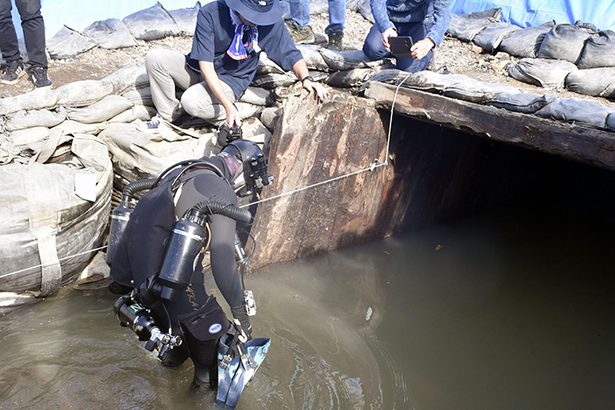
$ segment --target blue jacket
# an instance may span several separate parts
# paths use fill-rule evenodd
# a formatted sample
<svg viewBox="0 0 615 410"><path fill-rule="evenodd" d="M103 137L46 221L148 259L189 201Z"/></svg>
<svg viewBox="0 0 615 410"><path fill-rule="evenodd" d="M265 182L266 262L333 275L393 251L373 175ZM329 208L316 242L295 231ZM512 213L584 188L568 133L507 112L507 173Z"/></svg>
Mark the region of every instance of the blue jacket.
<svg viewBox="0 0 615 410"><path fill-rule="evenodd" d="M371 11L374 18L376 27L381 33L390 28L394 28L396 23L405 23L422 22L426 25L427 35L437 46L443 41L444 35L451 20L450 8L452 0L370 0Z"/></svg>

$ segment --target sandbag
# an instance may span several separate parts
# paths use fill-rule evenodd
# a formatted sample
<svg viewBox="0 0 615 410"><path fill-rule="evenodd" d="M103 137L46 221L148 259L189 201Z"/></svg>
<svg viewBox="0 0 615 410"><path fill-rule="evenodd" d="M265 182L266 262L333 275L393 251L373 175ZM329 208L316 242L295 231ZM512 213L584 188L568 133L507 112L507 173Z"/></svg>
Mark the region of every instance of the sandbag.
<svg viewBox="0 0 615 410"><path fill-rule="evenodd" d="M153 107L154 105L151 94L151 87L140 87L142 88L131 89L123 93L122 96L126 98L130 101L135 105L141 105Z"/></svg>
<svg viewBox="0 0 615 410"><path fill-rule="evenodd" d="M248 87L244 93L239 100L241 102L247 103L259 106L270 106L273 102L273 96L271 92L262 88L256 87Z"/></svg>
<svg viewBox="0 0 615 410"><path fill-rule="evenodd" d="M69 108L67 114L68 118L72 120L87 124L98 123L103 122L119 114L132 107L134 105L131 101L124 97L116 95L108 95L101 100L89 106L81 108Z"/></svg>
<svg viewBox="0 0 615 410"><path fill-rule="evenodd" d="M273 132L278 120L282 113L282 109L278 107L267 107L262 110L259 117L261 122L269 131Z"/></svg>
<svg viewBox="0 0 615 410"><path fill-rule="evenodd" d="M422 71L408 76L402 84L403 88L410 88L433 93L440 93L452 98L460 99L473 102L484 102L493 98L496 94L504 92L514 93L518 91L515 87L485 82L473 79L465 75L451 74L443 74L427 71Z"/></svg>
<svg viewBox="0 0 615 410"><path fill-rule="evenodd" d="M333 87L343 88L356 87L368 81L373 74L374 70L370 68L359 68L350 70L334 72L328 76L325 82L329 85Z"/></svg>
<svg viewBox="0 0 615 410"><path fill-rule="evenodd" d="M259 62L258 62L256 75L273 74L285 74L286 72L276 63L267 56L265 52L261 52L259 55Z"/></svg>
<svg viewBox="0 0 615 410"><path fill-rule="evenodd" d="M527 58L535 58L545 36L555 24L554 20L537 27L531 27L518 30L512 32L502 39L498 49L511 55L516 57Z"/></svg>
<svg viewBox="0 0 615 410"><path fill-rule="evenodd" d="M274 89L278 87L282 86L286 87L291 85L298 81L297 77L293 74L289 73L280 74L270 73L271 74L258 75L255 77L251 84L257 87L261 87L267 89Z"/></svg>
<svg viewBox="0 0 615 410"><path fill-rule="evenodd" d="M545 36L537 53L538 58L565 60L572 63L576 63L580 56L581 52L584 47L586 40L591 37L594 33L590 28L580 27L579 25L565 24L558 24L551 29Z"/></svg>
<svg viewBox="0 0 615 410"><path fill-rule="evenodd" d="M235 105L237 109L239 115L242 120L248 118L256 116L259 114L263 107L256 105L244 102L236 102Z"/></svg>
<svg viewBox="0 0 615 410"><path fill-rule="evenodd" d="M182 160L201 157L220 149L212 141L214 134L210 133L200 138L190 138L173 141L166 140L157 135L140 132L135 124L125 124L115 123L110 125L98 135L107 145L112 158L115 172L122 180L129 181L155 177L168 167Z"/></svg>
<svg viewBox="0 0 615 410"><path fill-rule="evenodd" d="M398 84L399 82L407 80L411 75L410 73L397 69L383 69L373 73L370 80L375 81L386 83L394 84Z"/></svg>
<svg viewBox="0 0 615 410"><path fill-rule="evenodd" d="M266 128L258 118L254 117L246 118L242 123L243 138L258 144L263 151L268 152L264 149L268 148L272 135L270 131Z"/></svg>
<svg viewBox="0 0 615 410"><path fill-rule="evenodd" d="M554 88L560 88L564 86L565 80L569 73L578 70L577 66L567 61L552 60L546 59L528 59L521 59L517 64L511 66L509 70L509 75L514 78L520 81L545 87Z"/></svg>
<svg viewBox="0 0 615 410"><path fill-rule="evenodd" d="M460 81L452 81L444 90L443 94L448 97L454 98L477 103L485 103L493 99L497 94L504 93L514 93L518 91L515 87L508 86L503 84L491 83L474 79L468 77Z"/></svg>
<svg viewBox="0 0 615 410"><path fill-rule="evenodd" d="M494 98L487 102L485 104L499 108L505 109L510 111L528 114L532 114L546 106L549 102L553 101L554 98L532 93L518 92L512 93L506 92L496 94Z"/></svg>
<svg viewBox="0 0 615 410"><path fill-rule="evenodd" d="M615 67L615 31L609 30L601 31L596 35L592 36L587 40L578 60L578 66L583 69L599 67Z"/></svg>
<svg viewBox="0 0 615 410"><path fill-rule="evenodd" d="M175 22L179 30L179 35L189 36L193 36L195 31L197 16L199 11L201 7L201 3L197 1L194 7L178 9L174 10L169 10L168 12Z"/></svg>
<svg viewBox="0 0 615 410"><path fill-rule="evenodd" d="M309 70L325 72L329 71L329 67L325 61L322 54L319 51L320 47L316 45L298 45L297 47L300 51L307 65Z"/></svg>
<svg viewBox="0 0 615 410"><path fill-rule="evenodd" d="M485 50L491 53L497 50L502 40L512 33L520 29L519 27L503 22L496 22L488 25L476 36L474 37L473 42Z"/></svg>
<svg viewBox="0 0 615 410"><path fill-rule="evenodd" d="M603 67L599 68L588 69L573 71L567 76L565 84L567 89L584 95L597 96L613 99L615 99L615 67Z"/></svg>
<svg viewBox="0 0 615 410"><path fill-rule="evenodd" d="M606 129L606 123L610 110L598 102L594 100L571 98L565 99L556 99L540 110L536 112L536 116L575 123L579 123L602 129Z"/></svg>
<svg viewBox="0 0 615 410"><path fill-rule="evenodd" d="M47 40L46 45L49 56L53 59L62 59L74 57L76 55L87 51L97 46L97 43L91 39L68 27L64 26L51 38Z"/></svg>
<svg viewBox="0 0 615 410"><path fill-rule="evenodd" d="M325 62L331 71L343 71L358 68L377 67L383 65L383 60L370 61L361 50L346 50L338 51L320 47L319 52L322 56Z"/></svg>
<svg viewBox="0 0 615 410"><path fill-rule="evenodd" d="M52 108L58 103L58 93L49 87L41 87L27 93L10 97L0 98L0 115L5 115L23 110L34 110Z"/></svg>
<svg viewBox="0 0 615 410"><path fill-rule="evenodd" d="M138 44L126 26L121 20L113 18L94 22L84 30L82 34L92 39L101 47L107 49L115 49L136 46Z"/></svg>
<svg viewBox="0 0 615 410"><path fill-rule="evenodd" d="M114 92L114 87L112 83L107 81L91 80L82 80L62 85L56 89L57 95L57 103L69 107L81 107L90 105L101 100Z"/></svg>
<svg viewBox="0 0 615 410"><path fill-rule="evenodd" d="M41 296L52 295L63 285L70 283L95 255L89 252L102 244L103 237L109 218L112 183L112 167L106 146L99 140L90 136L76 136L73 154L69 160L57 163L33 163L29 165L11 164L0 167L0 206L3 211L3 222L0 226L0 292L35 292ZM84 200L79 195L92 195L92 200Z"/></svg>
<svg viewBox="0 0 615 410"><path fill-rule="evenodd" d="M499 22L501 17L501 9L498 8L494 9L490 9L482 12L470 13L466 15L451 14L452 19L447 29L447 33L456 38L463 41L471 41L487 26L492 23Z"/></svg>
<svg viewBox="0 0 615 410"><path fill-rule="evenodd" d="M50 128L59 124L65 120L67 115L66 109L60 106L53 110L23 110L8 115L6 119L5 127L7 131L13 131L31 128L34 127L45 127Z"/></svg>
<svg viewBox="0 0 615 410"><path fill-rule="evenodd" d="M101 131L105 129L107 125L106 122L98 123L92 123L88 124L75 121L68 119L67 120L52 128L51 131L61 130L63 133L72 135L75 134L88 134L97 135Z"/></svg>
<svg viewBox="0 0 615 410"><path fill-rule="evenodd" d="M21 147L22 150L28 148L34 151L39 147L43 145L50 135L50 129L43 126L39 126L26 129L16 130L9 134L9 138L12 144L17 147ZM26 155L29 157L32 155Z"/></svg>
<svg viewBox="0 0 615 410"><path fill-rule="evenodd" d="M153 6L129 15L122 20L126 25L131 33L136 39L148 41L165 38L165 37L178 35L181 31L173 19L161 4L158 2Z"/></svg>
<svg viewBox="0 0 615 410"><path fill-rule="evenodd" d="M155 108L150 106L136 105L108 120L109 123L128 123L132 122L136 120L147 121L151 119L157 112Z"/></svg>
<svg viewBox="0 0 615 410"><path fill-rule="evenodd" d="M144 87L149 87L149 79L144 64L138 65L131 65L123 67L111 74L103 78L101 81L109 83L113 86L113 93L120 95L129 89L132 89Z"/></svg>

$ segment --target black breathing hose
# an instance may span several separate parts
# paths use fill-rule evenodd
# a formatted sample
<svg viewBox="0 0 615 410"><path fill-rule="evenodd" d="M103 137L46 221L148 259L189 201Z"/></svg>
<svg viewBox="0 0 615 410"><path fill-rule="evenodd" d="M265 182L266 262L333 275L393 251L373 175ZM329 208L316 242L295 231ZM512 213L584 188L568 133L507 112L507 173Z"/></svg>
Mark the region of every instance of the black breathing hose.
<svg viewBox="0 0 615 410"><path fill-rule="evenodd" d="M148 179L138 180L131 183L126 186L122 194L121 204L125 207L128 207L129 201L133 196L136 193L140 191L151 189L154 185L158 179L150 178L152 179Z"/></svg>
<svg viewBox="0 0 615 410"><path fill-rule="evenodd" d="M212 200L208 201L203 201L196 204L192 209L193 209L200 213L219 214L230 218L238 222L248 223L252 220L252 216L248 209L239 208L234 205Z"/></svg>

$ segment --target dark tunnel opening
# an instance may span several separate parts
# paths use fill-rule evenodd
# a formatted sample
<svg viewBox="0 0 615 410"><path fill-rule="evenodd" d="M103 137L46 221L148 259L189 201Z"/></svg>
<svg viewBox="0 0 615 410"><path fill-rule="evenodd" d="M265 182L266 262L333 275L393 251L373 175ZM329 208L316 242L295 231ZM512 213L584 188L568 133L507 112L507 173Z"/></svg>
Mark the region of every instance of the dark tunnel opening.
<svg viewBox="0 0 615 410"><path fill-rule="evenodd" d="M466 133L433 123L397 116L393 122L391 146L397 184L403 184L403 200L407 205L404 220L401 227L402 231L455 220L505 207L515 207L532 212L557 212L568 218L577 219L590 216L615 229L615 171L609 170L519 146L494 141L487 138Z"/></svg>

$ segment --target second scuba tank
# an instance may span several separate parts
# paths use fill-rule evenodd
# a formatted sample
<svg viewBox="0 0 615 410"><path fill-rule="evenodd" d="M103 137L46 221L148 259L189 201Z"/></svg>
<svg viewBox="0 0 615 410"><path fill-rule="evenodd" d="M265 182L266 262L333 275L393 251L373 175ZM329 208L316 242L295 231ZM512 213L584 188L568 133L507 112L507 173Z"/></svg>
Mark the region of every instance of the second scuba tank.
<svg viewBox="0 0 615 410"><path fill-rule="evenodd" d="M106 262L110 267L113 262L120 241L131 216L133 209L120 204L112 213L112 217L109 234L107 254L106 255Z"/></svg>
<svg viewBox="0 0 615 410"><path fill-rule="evenodd" d="M166 252L163 264L158 277L158 281L160 286L160 297L166 300L171 300L176 290L186 288L190 282L191 276L195 269L194 265L208 237L208 233L204 226L205 222L201 213L193 209L188 216L177 222L173 230Z"/></svg>

